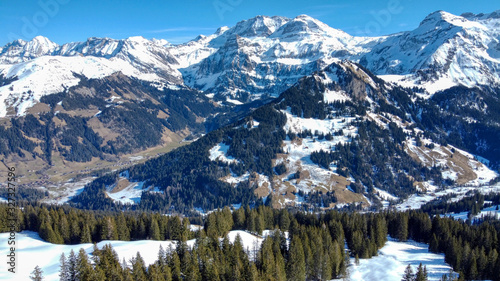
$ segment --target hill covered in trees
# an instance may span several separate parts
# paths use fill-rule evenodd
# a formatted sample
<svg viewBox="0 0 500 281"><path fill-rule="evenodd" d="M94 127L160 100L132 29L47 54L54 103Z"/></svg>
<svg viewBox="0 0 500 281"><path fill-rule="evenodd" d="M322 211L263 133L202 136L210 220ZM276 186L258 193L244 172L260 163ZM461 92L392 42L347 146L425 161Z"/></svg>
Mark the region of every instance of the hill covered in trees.
<svg viewBox="0 0 500 281"><path fill-rule="evenodd" d="M87 254L72 254L67 261L68 271L76 258L86 266L72 269L74 274L87 274L93 278L104 276L102 280L125 280L131 276L138 280L156 280L161 277L167 280L182 280L189 276L190 280L328 280L345 276L348 256L358 259L372 258L386 242L388 235L401 241L412 240L429 244L430 251L445 254L445 260L465 279L483 279L500 280L497 273L500 269L499 244L500 225L498 221L485 222L479 225L472 225L449 218L432 217L420 211L368 213L364 214L330 211L317 214L285 209L279 210L264 206L256 208L242 207L236 210L226 208L214 212L203 218L193 218L168 217L157 213L84 211L66 207L25 205L23 210L18 209L14 215L19 223L16 231L27 230L37 231L44 240L58 244L94 243L104 240L177 240L177 246L159 253L157 262L149 266L145 265L139 253L131 262L131 267L123 267L110 246L94 250L92 262L88 261ZM245 230L260 236L265 229L274 230L263 241L259 249L245 249L237 238L232 244L226 235L230 230ZM7 231L8 206L3 203L0 207L0 232ZM190 220L204 226L201 230L193 232L189 230ZM186 243L187 239L196 239L194 246L188 247ZM344 240L348 251L344 251Z"/></svg>
<svg viewBox="0 0 500 281"><path fill-rule="evenodd" d="M77 207L96 209L125 208L171 212L187 212L197 208L208 210L236 204L254 204L261 198L268 198L267 204L277 207L300 204L305 208L330 208L339 203L355 203L378 208L382 199L376 190L383 190L396 197L404 198L416 192L467 183L486 184L497 175L465 151L470 146L450 136L462 133L460 127L444 125L450 120L461 121L452 116L437 114L442 110L431 100L420 99L417 89L408 89L385 83L358 64L340 60L324 70L299 80L295 86L285 91L275 100L258 108L236 122L209 133L190 145L126 170L109 174L90 183L81 194L71 200ZM134 206L121 206L109 199L106 192L115 186L125 172L129 182L138 182L156 192L143 192L139 203ZM483 134L476 134L476 141L481 141ZM437 123L445 127L435 129Z"/></svg>

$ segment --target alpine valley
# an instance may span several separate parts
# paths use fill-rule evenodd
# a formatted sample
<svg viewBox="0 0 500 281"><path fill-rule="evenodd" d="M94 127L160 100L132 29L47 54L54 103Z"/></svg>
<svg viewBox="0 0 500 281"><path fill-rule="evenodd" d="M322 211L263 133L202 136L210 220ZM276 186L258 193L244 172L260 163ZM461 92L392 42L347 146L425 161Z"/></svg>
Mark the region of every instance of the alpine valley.
<svg viewBox="0 0 500 281"><path fill-rule="evenodd" d="M479 188L496 185L500 158L500 13L453 15L441 10L427 16L415 30L379 37L355 37L305 15L294 18L258 16L179 45L162 40L133 37L121 40L96 38L59 45L39 35L30 41L16 40L0 48L0 158L18 168L19 179L25 188L24 200L65 203L84 209L114 210L118 209L151 210L167 213L205 212L226 206L265 204L275 208L292 207L326 209L337 207L376 209L420 196L431 195L458 187Z"/></svg>

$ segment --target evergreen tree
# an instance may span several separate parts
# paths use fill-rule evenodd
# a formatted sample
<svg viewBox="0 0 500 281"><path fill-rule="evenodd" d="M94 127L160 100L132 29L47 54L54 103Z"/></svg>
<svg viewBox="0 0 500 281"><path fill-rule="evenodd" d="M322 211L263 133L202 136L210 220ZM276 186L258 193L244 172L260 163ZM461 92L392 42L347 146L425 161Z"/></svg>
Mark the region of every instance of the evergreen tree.
<svg viewBox="0 0 500 281"><path fill-rule="evenodd" d="M80 239L80 243L92 243L92 239L91 235L90 230L87 224L84 224L81 237Z"/></svg>
<svg viewBox="0 0 500 281"><path fill-rule="evenodd" d="M157 264L153 264L149 266L147 270L147 280L154 281L165 281L165 278L161 271L160 266Z"/></svg>
<svg viewBox="0 0 500 281"><path fill-rule="evenodd" d="M37 265L31 273L30 278L31 280L36 281L42 281L44 279L43 274L43 270Z"/></svg>
<svg viewBox="0 0 500 281"><path fill-rule="evenodd" d="M297 235L294 235L290 244L289 254L287 261L287 272L286 270L288 280L296 280L298 281L306 279L305 262L303 247L302 243L300 239Z"/></svg>
<svg viewBox="0 0 500 281"><path fill-rule="evenodd" d="M139 252L137 252L136 257L131 260L132 270L132 276L134 280L140 281L144 281L147 279L146 272L146 268L145 263Z"/></svg>
<svg viewBox="0 0 500 281"><path fill-rule="evenodd" d="M60 263L59 280L62 281L70 281L69 264L69 263L65 256L64 252L63 252L60 257Z"/></svg>
<svg viewBox="0 0 500 281"><path fill-rule="evenodd" d="M160 233L160 231L157 220L153 217L152 219L151 217L151 222L149 230L149 238L153 240L162 240Z"/></svg>
<svg viewBox="0 0 500 281"><path fill-rule="evenodd" d="M406 241L408 238L408 214L406 213L400 213L398 214L397 215L396 234L396 238L400 241Z"/></svg>
<svg viewBox="0 0 500 281"><path fill-rule="evenodd" d="M176 251L172 251L170 260L170 264L169 264L172 270L172 280L175 281L180 281L182 280L181 275L181 264L180 259Z"/></svg>
<svg viewBox="0 0 500 281"><path fill-rule="evenodd" d="M118 239L121 241L129 241L130 239L130 231L127 225L125 217L123 213L121 211L117 219L117 229Z"/></svg>
<svg viewBox="0 0 500 281"><path fill-rule="evenodd" d="M414 274L412 268L410 264L409 263L405 270L403 277L401 281L413 281L414 279Z"/></svg>
<svg viewBox="0 0 500 281"><path fill-rule="evenodd" d="M77 272L77 257L74 252L72 248L68 257L68 270L69 280L76 280Z"/></svg>
<svg viewBox="0 0 500 281"><path fill-rule="evenodd" d="M79 281L96 280L95 277L95 272L93 267L88 258L87 254L83 248L82 247L79 251L77 258L76 265L76 275L74 280Z"/></svg>
<svg viewBox="0 0 500 281"><path fill-rule="evenodd" d="M422 266L422 263L420 263L417 270L414 281L428 281L427 271L426 266Z"/></svg>

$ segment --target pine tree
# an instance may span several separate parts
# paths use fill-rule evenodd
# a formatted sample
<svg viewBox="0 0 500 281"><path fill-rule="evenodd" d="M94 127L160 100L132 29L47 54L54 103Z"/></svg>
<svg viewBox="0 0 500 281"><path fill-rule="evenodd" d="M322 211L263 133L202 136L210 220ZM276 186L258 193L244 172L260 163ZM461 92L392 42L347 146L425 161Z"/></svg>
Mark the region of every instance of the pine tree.
<svg viewBox="0 0 500 281"><path fill-rule="evenodd" d="M435 233L433 233L432 236L429 246L429 251L434 253L438 253L439 251L439 242Z"/></svg>
<svg viewBox="0 0 500 281"><path fill-rule="evenodd" d="M76 280L77 272L77 257L72 249L68 257L68 268L69 280Z"/></svg>
<svg viewBox="0 0 500 281"><path fill-rule="evenodd" d="M146 270L145 263L139 252L137 252L136 257L131 260L132 268L132 276L134 280L141 281L145 281L146 279Z"/></svg>
<svg viewBox="0 0 500 281"><path fill-rule="evenodd" d="M420 263L415 276L414 280L417 281L428 281L427 271L426 266L422 266L422 263Z"/></svg>
<svg viewBox="0 0 500 281"><path fill-rule="evenodd" d="M64 243L66 244L70 242L71 235L70 234L70 228L69 224L65 215L64 214L61 218L60 223L60 227L59 225L60 230L61 231L59 231Z"/></svg>
<svg viewBox="0 0 500 281"><path fill-rule="evenodd" d="M305 259L303 247L302 243L298 236L294 235L290 244L289 255L287 261L287 272L286 270L288 280L305 280L306 276L306 272Z"/></svg>
<svg viewBox="0 0 500 281"><path fill-rule="evenodd" d="M70 281L69 267L69 263L66 258L64 252L63 252L60 257L60 268L59 275L60 281Z"/></svg>
<svg viewBox="0 0 500 281"><path fill-rule="evenodd" d="M412 268L410 264L409 263L405 270L402 280L403 281L413 281L414 279L414 274Z"/></svg>
<svg viewBox="0 0 500 281"><path fill-rule="evenodd" d="M396 238L400 241L406 241L408 238L408 214L406 213L400 213L398 214L397 215L396 234Z"/></svg>
<svg viewBox="0 0 500 281"><path fill-rule="evenodd" d="M32 272L30 276L30 279L34 281L42 281L44 279L43 274L43 270L37 265Z"/></svg>
<svg viewBox="0 0 500 281"><path fill-rule="evenodd" d="M153 264L149 266L147 270L147 280L154 281L165 281L165 278L161 271L160 266L157 264Z"/></svg>
<svg viewBox="0 0 500 281"><path fill-rule="evenodd" d="M149 234L148 237L153 240L162 240L160 235L160 231L157 220L153 217L152 219L151 217L151 222L149 230Z"/></svg>
<svg viewBox="0 0 500 281"><path fill-rule="evenodd" d="M184 279L189 280L196 281L201 280L200 278L200 274L197 260L198 260L196 251L193 249L191 253L187 255L189 258L187 262L188 263L186 267L187 267L186 274L185 272L186 278Z"/></svg>
<svg viewBox="0 0 500 281"><path fill-rule="evenodd" d="M83 228L81 237L80 238L80 243L92 243L92 239L91 234L89 228L87 224L85 224Z"/></svg>
<svg viewBox="0 0 500 281"><path fill-rule="evenodd" d="M125 217L123 214L124 213L120 213L117 220L117 229L118 239L121 241L129 241L130 239L130 231L127 225Z"/></svg>
<svg viewBox="0 0 500 281"><path fill-rule="evenodd" d="M81 248L77 257L76 268L76 276L74 280L81 281L94 280L93 276L94 270L88 258L87 254L83 248Z"/></svg>
<svg viewBox="0 0 500 281"><path fill-rule="evenodd" d="M175 251L172 251L170 261L170 266L172 270L172 280L175 281L180 281L182 280L181 275L181 264L180 259L178 255Z"/></svg>
<svg viewBox="0 0 500 281"><path fill-rule="evenodd" d="M105 217L100 221L101 226L100 237L101 240L116 240L118 237L116 229L116 225L115 221L113 217Z"/></svg>

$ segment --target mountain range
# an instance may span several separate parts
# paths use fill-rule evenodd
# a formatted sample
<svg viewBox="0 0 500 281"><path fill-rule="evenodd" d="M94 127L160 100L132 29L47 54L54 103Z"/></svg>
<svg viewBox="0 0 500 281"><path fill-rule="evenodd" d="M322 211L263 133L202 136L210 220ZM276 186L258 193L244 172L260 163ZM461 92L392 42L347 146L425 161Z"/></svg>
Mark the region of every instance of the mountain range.
<svg viewBox="0 0 500 281"><path fill-rule="evenodd" d="M500 162L498 143L500 136L500 11L477 15L469 13L457 16L441 10L428 15L415 30L379 37L355 37L303 14L295 18L258 16L238 23L231 28L222 27L210 36L200 36L184 44L174 45L162 40L133 37L121 40L98 38L58 45L39 35L30 41L17 40L0 48L0 114L3 118L0 151L5 159L13 161L40 161L51 165L55 156L70 162L84 162L121 156L192 136L199 140L142 164L108 174L89 184L81 194L73 198L74 203L86 208L108 208L119 202L129 202L114 193L141 188L137 208L184 212L196 208L209 209L267 198L273 206L309 204L328 208L336 205L356 202L363 206L373 206L418 192L431 192L442 187L467 184L480 185L489 183L499 175L494 170Z"/></svg>

